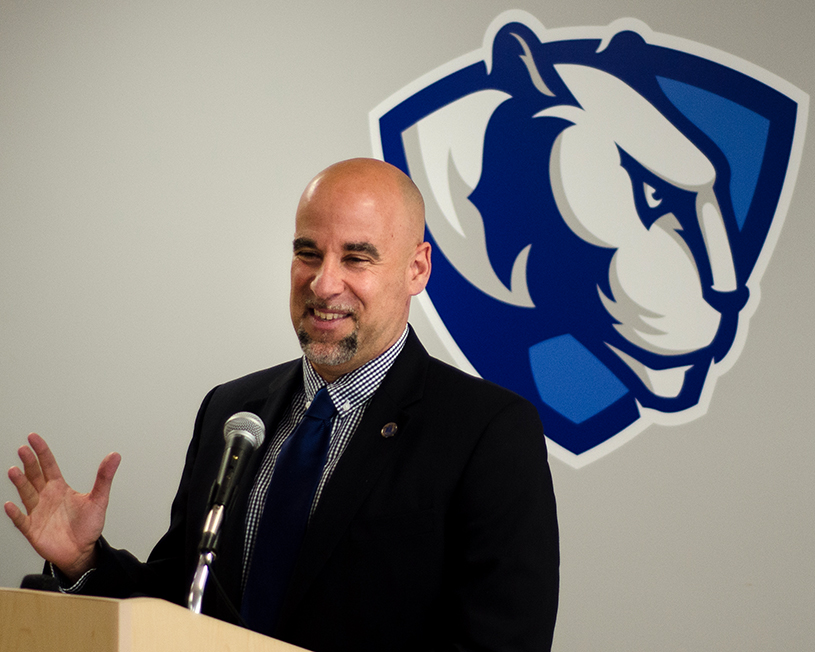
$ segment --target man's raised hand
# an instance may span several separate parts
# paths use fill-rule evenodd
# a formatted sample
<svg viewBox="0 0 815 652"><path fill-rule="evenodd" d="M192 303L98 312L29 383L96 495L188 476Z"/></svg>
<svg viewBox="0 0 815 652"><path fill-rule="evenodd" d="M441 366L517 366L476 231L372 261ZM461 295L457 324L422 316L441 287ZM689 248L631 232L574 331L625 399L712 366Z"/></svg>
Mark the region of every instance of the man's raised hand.
<svg viewBox="0 0 815 652"><path fill-rule="evenodd" d="M73 582L95 565L95 545L102 532L112 481L121 460L119 453L109 453L100 464L92 490L86 494L77 493L65 482L52 452L46 443L39 435L32 433L28 438L30 446L22 446L18 452L24 470L12 466L7 475L18 490L26 515L14 503L8 502L3 505L7 514L38 554L55 565Z"/></svg>

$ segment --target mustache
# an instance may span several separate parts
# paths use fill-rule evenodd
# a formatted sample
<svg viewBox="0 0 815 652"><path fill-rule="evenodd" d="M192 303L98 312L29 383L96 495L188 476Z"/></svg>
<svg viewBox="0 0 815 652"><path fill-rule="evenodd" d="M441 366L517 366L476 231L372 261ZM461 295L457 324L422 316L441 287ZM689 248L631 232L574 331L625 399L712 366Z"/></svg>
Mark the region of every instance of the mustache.
<svg viewBox="0 0 815 652"><path fill-rule="evenodd" d="M356 317L356 310L354 306L343 304L332 304L328 302L317 299L307 299L304 303L305 308L310 310L331 311L331 312L346 313L352 317Z"/></svg>

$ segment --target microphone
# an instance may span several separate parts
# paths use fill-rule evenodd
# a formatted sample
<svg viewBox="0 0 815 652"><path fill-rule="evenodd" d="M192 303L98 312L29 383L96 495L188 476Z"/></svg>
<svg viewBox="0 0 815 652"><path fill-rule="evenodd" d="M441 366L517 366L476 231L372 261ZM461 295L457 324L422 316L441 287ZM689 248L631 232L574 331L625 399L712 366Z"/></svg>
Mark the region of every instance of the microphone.
<svg viewBox="0 0 815 652"><path fill-rule="evenodd" d="M199 550L200 552L214 551L218 532L226 510L230 508L238 481L254 451L261 446L265 437L265 426L258 416L250 412L239 412L230 417L224 425L224 436L226 444L217 477L211 489L208 503L210 511L206 520Z"/></svg>
<svg viewBox="0 0 815 652"><path fill-rule="evenodd" d="M253 452L262 444L265 437L265 427L261 419L251 412L239 412L230 417L224 425L224 436L226 445L218 474L210 495L210 506L221 505L228 508L232 498L237 481L247 464Z"/></svg>
<svg viewBox="0 0 815 652"><path fill-rule="evenodd" d="M219 532L225 513L233 499L238 479L244 470L253 452L262 445L265 435L265 427L262 420L256 415L250 412L239 412L230 417L224 425L224 436L226 443L218 474L210 492L208 503L209 509L198 548L199 560L190 588L187 603L189 609L195 613L201 613L203 596L211 566L216 556Z"/></svg>

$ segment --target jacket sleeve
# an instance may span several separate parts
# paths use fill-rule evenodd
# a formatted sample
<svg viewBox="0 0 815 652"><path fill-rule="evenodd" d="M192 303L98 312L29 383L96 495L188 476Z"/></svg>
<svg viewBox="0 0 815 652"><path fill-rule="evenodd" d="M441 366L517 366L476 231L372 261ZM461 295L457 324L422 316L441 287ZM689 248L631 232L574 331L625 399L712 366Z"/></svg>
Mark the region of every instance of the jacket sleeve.
<svg viewBox="0 0 815 652"><path fill-rule="evenodd" d="M525 400L519 399L505 407L487 424L471 456L451 505L450 531L452 580L451 645L442 645L445 650L493 650L497 652L537 652L551 648L558 603L559 579L559 542L555 500L541 423L535 408Z"/></svg>

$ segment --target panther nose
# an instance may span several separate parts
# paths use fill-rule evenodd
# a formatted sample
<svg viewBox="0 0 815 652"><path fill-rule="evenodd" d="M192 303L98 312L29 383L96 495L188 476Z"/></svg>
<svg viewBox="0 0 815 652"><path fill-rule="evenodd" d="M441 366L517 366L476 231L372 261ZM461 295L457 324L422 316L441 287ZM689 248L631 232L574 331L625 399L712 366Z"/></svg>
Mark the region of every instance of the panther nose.
<svg viewBox="0 0 815 652"><path fill-rule="evenodd" d="M705 301L718 312L723 313L732 311L737 312L741 310L747 302L749 298L749 290L745 285L733 291L722 292L709 287L705 292L704 297Z"/></svg>
<svg viewBox="0 0 815 652"><path fill-rule="evenodd" d="M713 282L713 292L727 294L738 291L738 284L733 255L723 217L717 202L714 196L707 197L707 193L700 193L698 201L698 220L708 257L709 264Z"/></svg>

